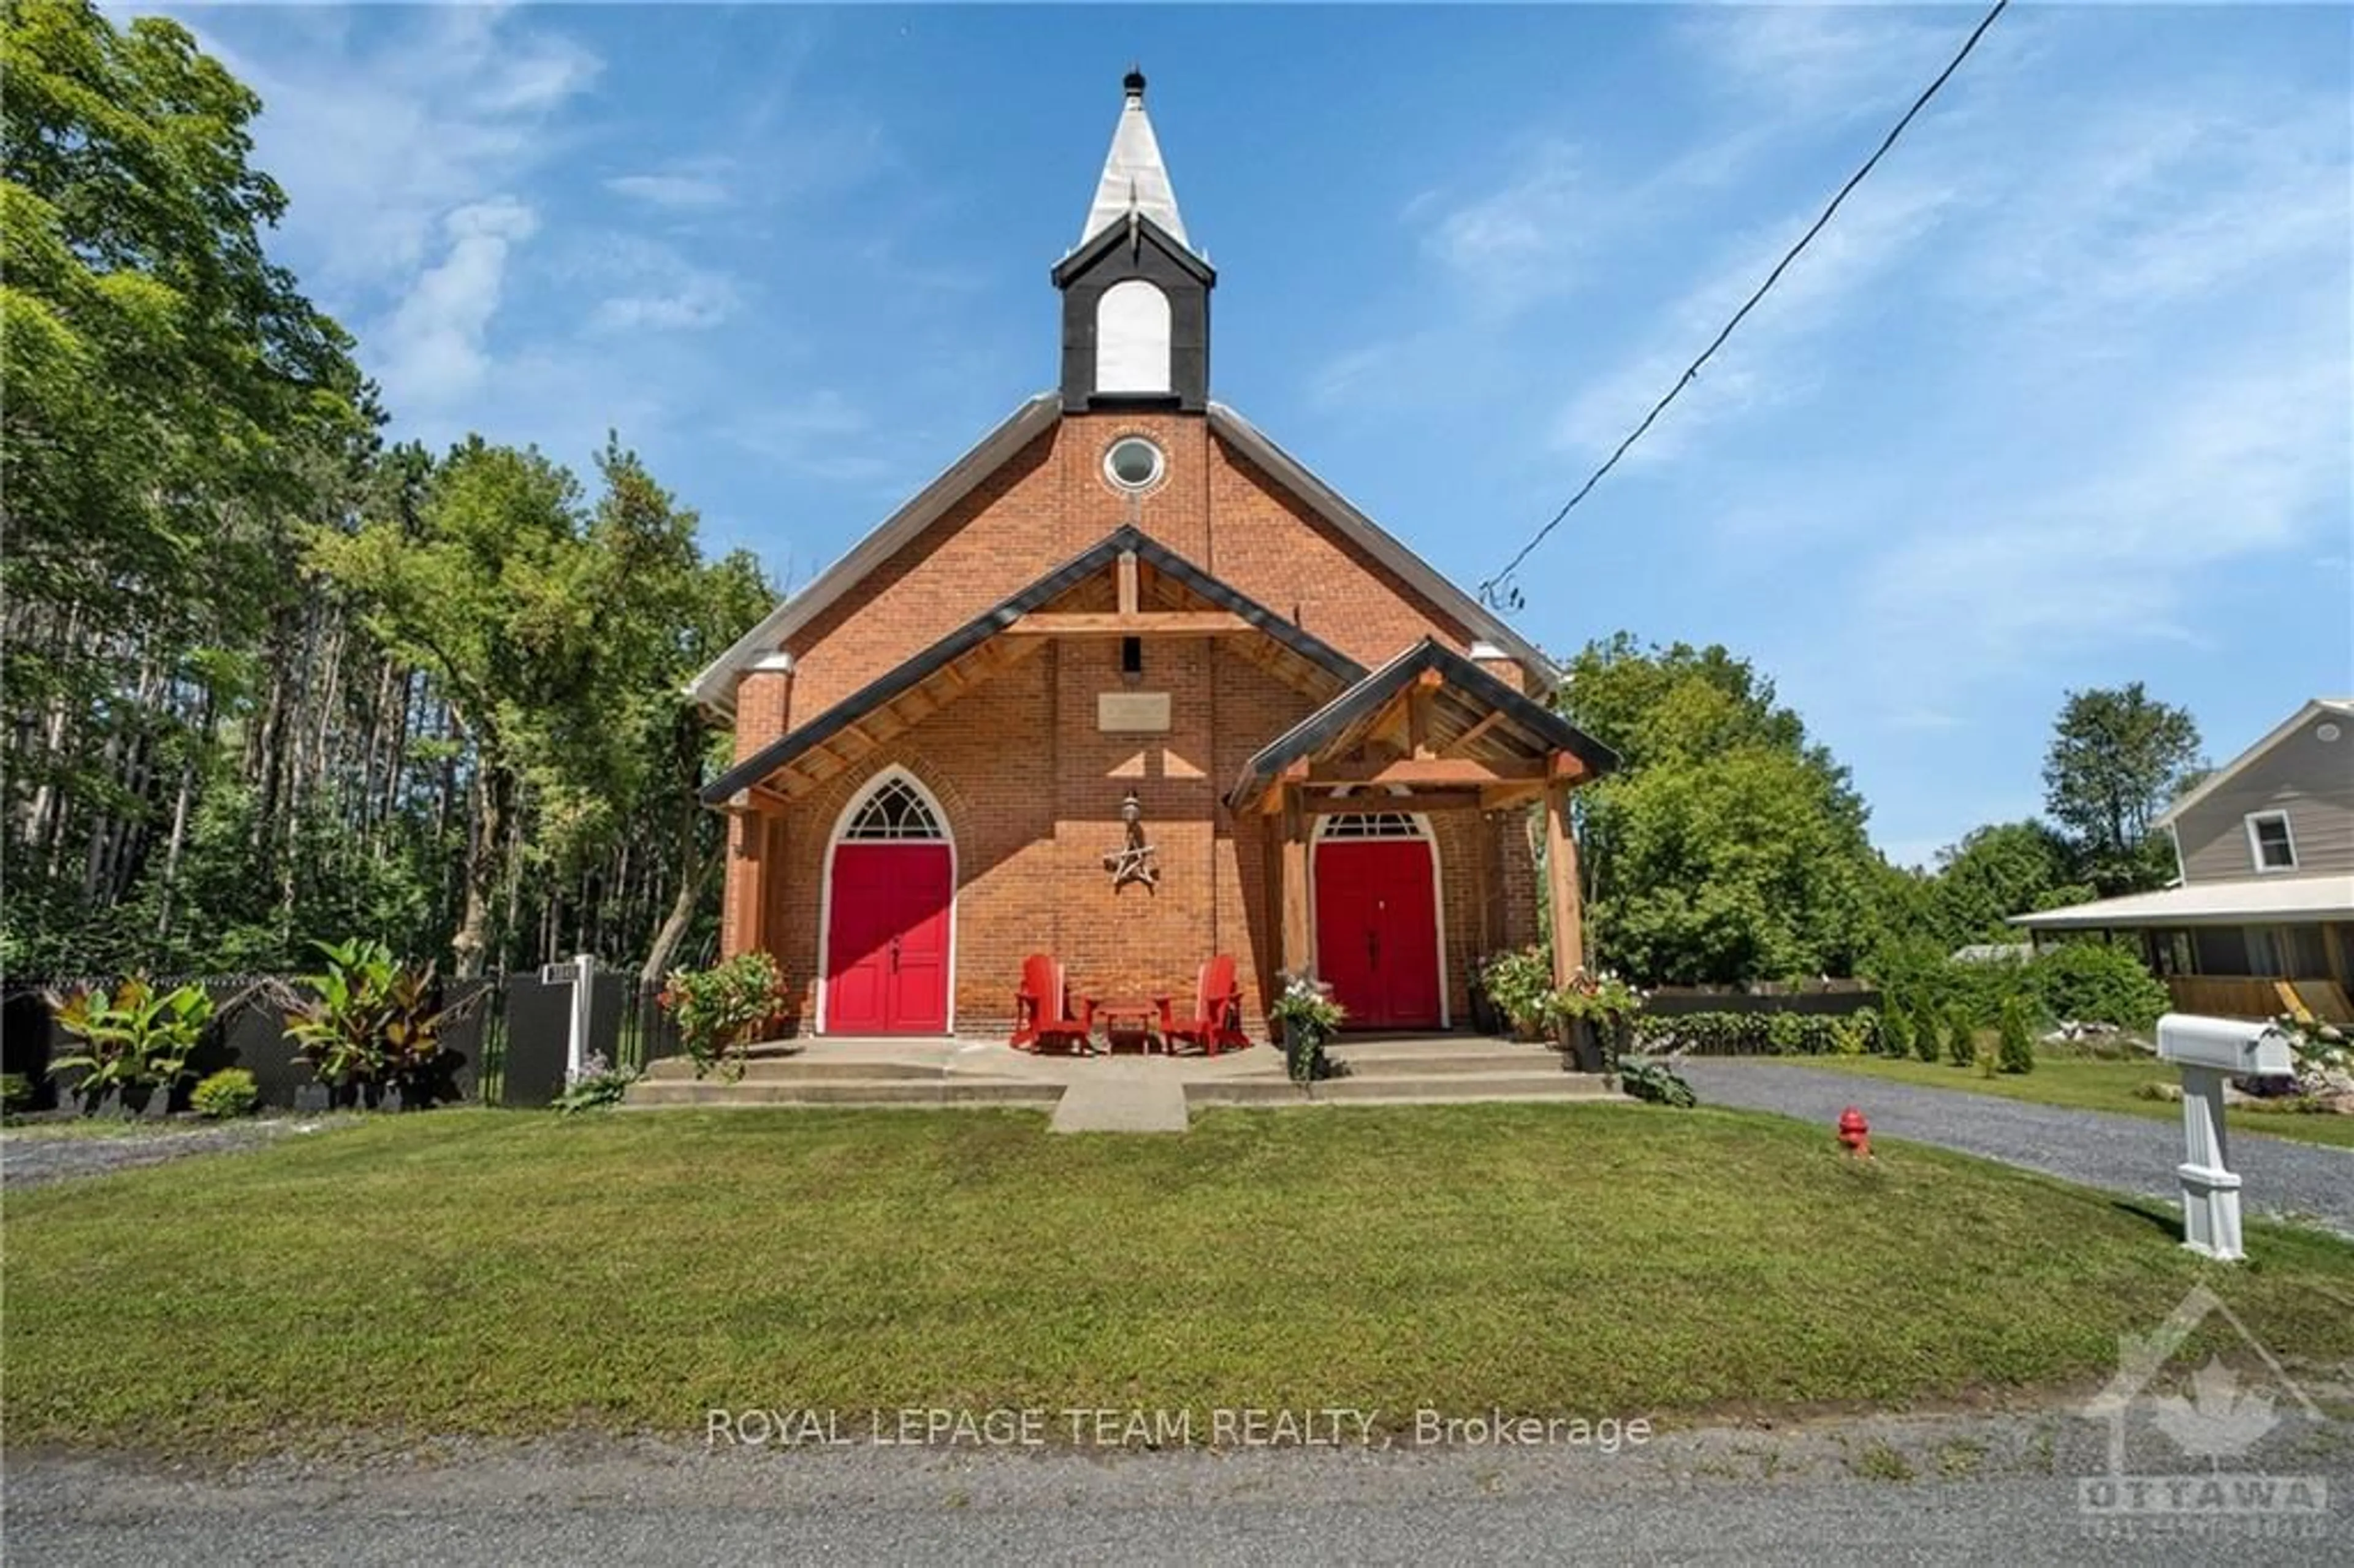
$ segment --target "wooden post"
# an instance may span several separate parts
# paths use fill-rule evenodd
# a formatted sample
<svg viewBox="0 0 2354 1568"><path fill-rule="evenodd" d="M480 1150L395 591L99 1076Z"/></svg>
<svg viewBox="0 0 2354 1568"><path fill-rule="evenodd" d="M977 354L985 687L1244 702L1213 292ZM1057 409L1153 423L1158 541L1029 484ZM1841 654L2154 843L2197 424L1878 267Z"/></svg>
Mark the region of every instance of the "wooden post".
<svg viewBox="0 0 2354 1568"><path fill-rule="evenodd" d="M1583 916L1575 845L1570 820L1568 782L1557 779L1548 783L1545 791L1546 874L1551 916L1554 981L1564 986L1584 963Z"/></svg>
<svg viewBox="0 0 2354 1568"><path fill-rule="evenodd" d="M1309 857L1308 818L1301 809L1299 789L1293 785L1283 785L1282 835L1280 856L1280 899L1282 927L1282 969L1294 977L1308 975L1313 969L1309 889Z"/></svg>

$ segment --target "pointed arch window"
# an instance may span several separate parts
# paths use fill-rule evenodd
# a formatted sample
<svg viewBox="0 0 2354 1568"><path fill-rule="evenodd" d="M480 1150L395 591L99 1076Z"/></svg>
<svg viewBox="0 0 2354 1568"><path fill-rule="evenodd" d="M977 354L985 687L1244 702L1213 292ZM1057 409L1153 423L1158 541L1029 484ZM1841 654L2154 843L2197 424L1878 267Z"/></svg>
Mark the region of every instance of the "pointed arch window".
<svg viewBox="0 0 2354 1568"><path fill-rule="evenodd" d="M843 834L844 841L874 842L940 841L946 838L945 831L928 802L905 779L893 777L876 788L849 822Z"/></svg>
<svg viewBox="0 0 2354 1568"><path fill-rule="evenodd" d="M1419 839L1424 836L1421 827L1410 814L1392 811L1337 814L1325 819L1323 837L1343 839Z"/></svg>

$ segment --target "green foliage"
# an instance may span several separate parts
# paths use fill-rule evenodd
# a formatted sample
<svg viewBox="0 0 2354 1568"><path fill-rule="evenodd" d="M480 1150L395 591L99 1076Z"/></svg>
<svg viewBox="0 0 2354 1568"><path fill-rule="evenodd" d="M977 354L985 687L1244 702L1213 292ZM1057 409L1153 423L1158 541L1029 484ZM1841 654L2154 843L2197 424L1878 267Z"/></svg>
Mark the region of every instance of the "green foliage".
<svg viewBox="0 0 2354 1568"><path fill-rule="evenodd" d="M2090 880L2107 896L2162 886L2170 865L2161 839L2152 839L2148 824L2181 789L2198 761L2200 742L2197 726L2189 711L2149 698L2141 682L2118 688L2070 691L2057 717L2043 769L2048 810L2073 841Z"/></svg>
<svg viewBox="0 0 2354 1568"><path fill-rule="evenodd" d="M2295 1076L2301 1095L2313 1099L2326 1093L2341 1091L2346 1079L2354 1076L2354 1044L2349 1044L2345 1032L2332 1022L2285 1012L2274 1018L2273 1024L2288 1037L2292 1048Z"/></svg>
<svg viewBox="0 0 2354 1568"><path fill-rule="evenodd" d="M1632 1097L1680 1108L1689 1108L1697 1104L1696 1097L1686 1080L1664 1062L1642 1058L1622 1059L1617 1070L1621 1089Z"/></svg>
<svg viewBox="0 0 2354 1568"><path fill-rule="evenodd" d="M1912 1022L1912 1041L1915 1059L1921 1062L1934 1064L1940 1058L1942 1040L1940 1016L1935 1009L1925 1002L1916 1004Z"/></svg>
<svg viewBox="0 0 2354 1568"><path fill-rule="evenodd" d="M1552 956L1543 947L1532 946L1490 955L1479 962L1479 979L1489 997L1521 1038L1540 1039L1546 1025L1546 1002L1553 991Z"/></svg>
<svg viewBox="0 0 2354 1568"><path fill-rule="evenodd" d="M1892 1005L1881 1017L1878 1033L1879 1054L1893 1058L1904 1058L1911 1054L1913 1047L1913 1023L1908 1014L1902 1009Z"/></svg>
<svg viewBox="0 0 2354 1568"><path fill-rule="evenodd" d="M1976 1064L1975 1022L1967 1010L1957 1005L1947 1008L1944 1022L1944 1035L1946 1057L1949 1065L1959 1067L1968 1067Z"/></svg>
<svg viewBox="0 0 2354 1568"><path fill-rule="evenodd" d="M2006 999L2001 1010L1997 1059L2000 1071L2007 1074L2025 1074L2032 1071L2035 1064L2032 1033L2028 1001L2024 996L2015 995Z"/></svg>
<svg viewBox="0 0 2354 1568"><path fill-rule="evenodd" d="M254 1075L246 1069L231 1067L219 1070L200 1080L190 1093L190 1107L197 1115L211 1119L231 1119L250 1114L259 1104L259 1090Z"/></svg>
<svg viewBox="0 0 2354 1568"><path fill-rule="evenodd" d="M1941 853L1939 870L1932 885L1931 916L1938 942L1946 951L1974 942L2018 942L2019 931L2005 923L2013 916L2088 898L2091 891L2076 882L2070 847L2056 832L2041 821L2030 821L1979 827Z"/></svg>
<svg viewBox="0 0 2354 1568"><path fill-rule="evenodd" d="M398 1086L408 1109L455 1097L452 1075L458 1061L440 1038L452 1014L441 1007L433 963L418 966L401 962L382 942L356 939L342 943L313 943L327 963L322 972L302 978L314 995L294 1001L285 1012L286 1036L296 1044L298 1059L309 1065L319 1082L335 1092L371 1101L382 1089Z"/></svg>
<svg viewBox="0 0 2354 1568"><path fill-rule="evenodd" d="M1606 970L1598 976L1578 973L1568 986L1547 991L1540 1006L1559 1044L1567 1048L1572 1033L1581 1024L1591 1029L1606 1072L1631 1041L1634 1022L1646 1005L1643 994Z"/></svg>
<svg viewBox="0 0 2354 1568"><path fill-rule="evenodd" d="M553 1108L560 1114L570 1115L620 1104L630 1086L644 1075L635 1068L613 1068L600 1053L589 1053L579 1075L569 1077L566 1089L552 1101Z"/></svg>
<svg viewBox="0 0 2354 1568"><path fill-rule="evenodd" d="M2169 1005L2169 993L2131 949L2094 939L2069 940L2045 951L2032 966L2033 982L2045 1016L2063 1021L2105 1023L2133 1032L2149 1031Z"/></svg>
<svg viewBox="0 0 2354 1568"><path fill-rule="evenodd" d="M33 1084L26 1075L16 1073L0 1074L0 1115L12 1115L28 1108L33 1098Z"/></svg>
<svg viewBox="0 0 2354 1568"><path fill-rule="evenodd" d="M676 1023L682 1046L692 1062L697 1079L716 1071L729 1080L742 1075L744 1048L758 1040L781 1012L786 1001L781 975L772 956L764 951L750 951L703 970L682 969L672 971L658 1000Z"/></svg>
<svg viewBox="0 0 2354 1568"><path fill-rule="evenodd" d="M1809 744L1798 715L1776 703L1772 683L1722 647L1643 647L1626 633L1590 645L1575 658L1557 700L1567 716L1619 753L1623 768L1577 793L1582 860L1596 948L1611 965L1644 984L1781 980L1794 974L1850 973L1867 944L1876 860L1864 835L1865 810L1844 771L1822 747Z"/></svg>
<svg viewBox="0 0 2354 1568"><path fill-rule="evenodd" d="M142 976L123 980L111 994L102 988L86 988L53 1003L57 1024L79 1043L79 1049L50 1063L51 1075L78 1070L84 1074L74 1090L87 1107L94 1107L111 1095L132 1098L159 1090L168 1095L180 1078L214 1012L213 1001L201 986L188 984L163 993Z"/></svg>
<svg viewBox="0 0 2354 1568"><path fill-rule="evenodd" d="M1821 1055L1859 1054L1879 1036L1878 1018L1868 1009L1850 1015L1754 1012L1705 1012L1674 1015L1649 1013L1638 1018L1633 1028L1634 1039L1646 1053L1672 1052L1702 1055Z"/></svg>

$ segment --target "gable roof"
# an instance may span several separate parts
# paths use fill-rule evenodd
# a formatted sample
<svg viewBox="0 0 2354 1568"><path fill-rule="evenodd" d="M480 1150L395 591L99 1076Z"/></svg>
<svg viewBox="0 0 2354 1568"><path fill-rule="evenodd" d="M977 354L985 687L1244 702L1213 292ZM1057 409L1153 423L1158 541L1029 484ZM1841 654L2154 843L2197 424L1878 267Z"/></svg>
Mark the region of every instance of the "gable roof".
<svg viewBox="0 0 2354 1568"><path fill-rule="evenodd" d="M2326 713L2354 720L2354 698L2317 698L2307 701L2294 715L2223 767L2217 769L2152 821L2152 826L2170 828L2182 814L2193 808L2228 780L2242 772L2301 729L2309 721Z"/></svg>
<svg viewBox="0 0 2354 1568"><path fill-rule="evenodd" d="M908 690L1092 576L1111 568L1124 551L1219 608L1240 616L1257 629L1344 683L1363 678L1364 668L1293 623L1206 573L1130 525L1123 525L1097 544L942 638L901 664L730 768L701 791L704 803L716 806L762 780L877 707Z"/></svg>
<svg viewBox="0 0 2354 1568"><path fill-rule="evenodd" d="M1236 806L1294 763L1326 749L1359 724L1377 715L1388 702L1426 671L1436 671L1446 687L1455 690L1482 712L1500 713L1542 747L1569 752L1596 776L1615 770L1620 762L1616 753L1573 726L1559 714L1522 694L1464 657L1426 636L1378 669L1363 678L1253 755L1226 797L1229 803Z"/></svg>
<svg viewBox="0 0 2354 1568"><path fill-rule="evenodd" d="M919 493L798 592L784 600L701 672L686 688L690 698L721 716L732 715L736 678L756 662L775 653L791 635L845 595L1062 418L1061 397L1049 391L1030 398ZM1341 495L1229 406L1213 401L1207 412L1212 430L1299 498L1323 521L1460 623L1475 639L1523 663L1540 686L1557 685L1564 673L1543 652Z"/></svg>

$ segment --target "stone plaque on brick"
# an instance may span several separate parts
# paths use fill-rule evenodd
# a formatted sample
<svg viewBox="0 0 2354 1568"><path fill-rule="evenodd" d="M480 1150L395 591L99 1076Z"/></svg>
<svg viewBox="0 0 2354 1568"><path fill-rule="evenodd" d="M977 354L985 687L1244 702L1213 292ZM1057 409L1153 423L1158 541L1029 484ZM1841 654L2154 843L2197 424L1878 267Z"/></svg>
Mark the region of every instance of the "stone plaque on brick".
<svg viewBox="0 0 2354 1568"><path fill-rule="evenodd" d="M1171 695L1165 693L1118 692L1098 694L1097 728L1101 733L1166 733L1171 727Z"/></svg>

